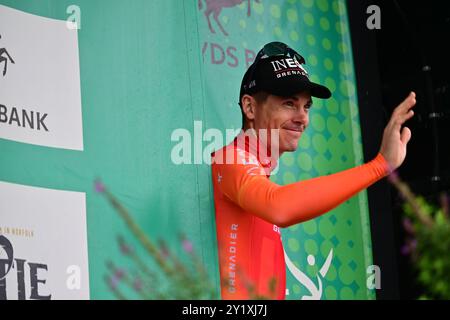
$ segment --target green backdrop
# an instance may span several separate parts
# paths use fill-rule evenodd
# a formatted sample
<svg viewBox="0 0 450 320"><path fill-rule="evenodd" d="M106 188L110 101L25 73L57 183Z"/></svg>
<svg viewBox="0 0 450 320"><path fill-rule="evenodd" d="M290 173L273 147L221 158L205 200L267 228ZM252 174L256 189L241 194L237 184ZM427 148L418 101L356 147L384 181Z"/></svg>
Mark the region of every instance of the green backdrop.
<svg viewBox="0 0 450 320"><path fill-rule="evenodd" d="M353 61L345 0L291 0L231 1L131 0L0 0L0 4L42 16L63 20L67 19L66 7L75 4L81 8L81 26L79 41L84 147L82 152L36 146L0 139L0 180L40 187L87 192L87 221L91 299L113 299L103 279L106 272L105 262L111 258L119 265L130 263L121 254L115 242L116 234L123 234L132 243L137 244L126 230L124 224L104 199L94 192L92 185L95 178L99 177L130 211L142 228L154 238L165 238L175 250L181 251L176 235L181 231L190 238L218 288L217 256L211 178L209 165L174 165L170 158L172 148L175 144L170 138L174 128L185 128L193 132L194 121L202 121L203 130L210 128L241 128L241 114L237 103L241 78L250 60L263 44L276 40L286 42L305 56L311 79L328 86L333 91L333 98L325 102L316 99L311 114L311 125L302 138L297 153L282 155L280 171L272 179L281 185L346 169L363 162ZM282 231L285 249L292 261L317 284L318 266L308 266L307 255L315 256L316 265L321 266L331 248L334 253L331 267L323 280L323 299L372 299L376 294L366 289L366 267L372 263L369 222L366 194L362 192L325 216ZM297 299L309 292L288 273L289 299Z"/></svg>

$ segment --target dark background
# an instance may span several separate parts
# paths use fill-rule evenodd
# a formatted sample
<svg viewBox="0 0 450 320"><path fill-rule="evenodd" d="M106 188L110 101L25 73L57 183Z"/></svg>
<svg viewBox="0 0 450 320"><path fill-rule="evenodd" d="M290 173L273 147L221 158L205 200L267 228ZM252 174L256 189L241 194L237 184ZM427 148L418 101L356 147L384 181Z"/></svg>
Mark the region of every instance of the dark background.
<svg viewBox="0 0 450 320"><path fill-rule="evenodd" d="M433 0L425 1L389 0L347 0L357 82L365 160L373 160L379 149L383 130L394 108L412 91L417 92L417 104L415 108L415 117L406 124L412 131L413 137L408 146L408 152L406 160L398 172L401 178L411 186L414 192L437 204L441 192L450 192L450 62L450 2ZM377 299L415 299L419 297L422 288L414 282L415 274L408 257L401 254L401 248L404 243L404 233L402 225L402 202L394 188L385 179L368 190L370 211L374 262L381 270L381 289L377 291ZM371 5L377 5L381 10L381 30L368 30L366 23L369 16L366 9Z"/></svg>

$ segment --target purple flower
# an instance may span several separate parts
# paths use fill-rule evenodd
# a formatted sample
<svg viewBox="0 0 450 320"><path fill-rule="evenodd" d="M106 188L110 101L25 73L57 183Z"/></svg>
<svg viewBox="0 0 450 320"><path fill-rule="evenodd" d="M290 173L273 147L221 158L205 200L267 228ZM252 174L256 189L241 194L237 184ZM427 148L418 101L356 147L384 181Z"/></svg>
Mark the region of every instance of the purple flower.
<svg viewBox="0 0 450 320"><path fill-rule="evenodd" d="M161 253L165 259L166 258L169 256L169 251L167 246L165 242L161 240L158 241L158 242L161 252Z"/></svg>
<svg viewBox="0 0 450 320"><path fill-rule="evenodd" d="M405 256L409 255L410 253L410 249L408 245L403 245L401 249L401 254Z"/></svg>
<svg viewBox="0 0 450 320"><path fill-rule="evenodd" d="M192 243L188 240L187 239L183 239L182 242L182 246L184 250L188 253L191 253L193 251L193 247Z"/></svg>
<svg viewBox="0 0 450 320"><path fill-rule="evenodd" d="M129 255L131 252L131 250L129 246L124 243L120 245L120 249L123 254L125 255Z"/></svg>
<svg viewBox="0 0 450 320"><path fill-rule="evenodd" d="M125 255L129 255L132 251L131 249L126 243L122 237L118 237L118 240L121 252Z"/></svg>
<svg viewBox="0 0 450 320"><path fill-rule="evenodd" d="M119 279L118 279L114 276L109 278L109 284L112 289L115 290L117 289L119 281Z"/></svg>
<svg viewBox="0 0 450 320"><path fill-rule="evenodd" d="M415 232L414 227L410 219L406 218L404 218L403 221L403 226L406 232L408 232L410 234L414 234Z"/></svg>
<svg viewBox="0 0 450 320"><path fill-rule="evenodd" d="M121 280L124 277L125 273L122 269L116 269L115 274L115 278L117 278L117 280Z"/></svg>
<svg viewBox="0 0 450 320"><path fill-rule="evenodd" d="M407 255L411 254L413 252L417 249L417 245L418 243L416 239L409 239L405 242L407 243L401 248L401 254L406 256Z"/></svg>
<svg viewBox="0 0 450 320"><path fill-rule="evenodd" d="M103 193L105 191L105 187L102 182L98 179L94 182L94 188L97 193Z"/></svg>
<svg viewBox="0 0 450 320"><path fill-rule="evenodd" d="M416 239L412 239L414 240L411 240L409 246L410 244L410 247L411 251L415 251L417 249L418 241Z"/></svg>

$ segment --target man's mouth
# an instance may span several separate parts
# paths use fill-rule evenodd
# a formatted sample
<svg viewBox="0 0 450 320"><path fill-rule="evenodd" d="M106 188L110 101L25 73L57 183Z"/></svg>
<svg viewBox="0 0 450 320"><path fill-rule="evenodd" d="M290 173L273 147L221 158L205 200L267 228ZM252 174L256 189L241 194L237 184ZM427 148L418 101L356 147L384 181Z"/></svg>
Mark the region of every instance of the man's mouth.
<svg viewBox="0 0 450 320"><path fill-rule="evenodd" d="M284 127L283 129L294 132L297 132L302 133L304 131L304 127L302 126L298 127Z"/></svg>

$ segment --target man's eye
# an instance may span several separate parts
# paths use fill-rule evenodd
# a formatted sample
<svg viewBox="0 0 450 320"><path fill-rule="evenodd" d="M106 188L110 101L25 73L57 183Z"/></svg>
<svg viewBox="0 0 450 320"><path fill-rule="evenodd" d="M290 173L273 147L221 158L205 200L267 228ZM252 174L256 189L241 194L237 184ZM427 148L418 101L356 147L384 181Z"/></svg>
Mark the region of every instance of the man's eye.
<svg viewBox="0 0 450 320"><path fill-rule="evenodd" d="M294 107L295 105L292 101L288 101L284 103L287 107Z"/></svg>

